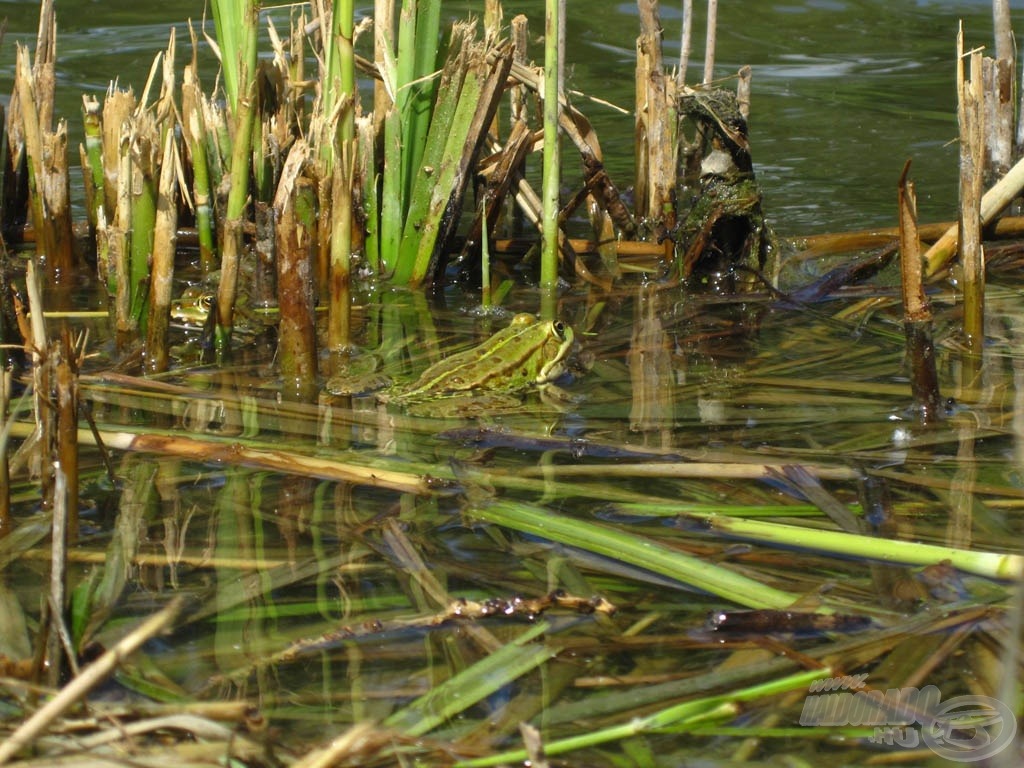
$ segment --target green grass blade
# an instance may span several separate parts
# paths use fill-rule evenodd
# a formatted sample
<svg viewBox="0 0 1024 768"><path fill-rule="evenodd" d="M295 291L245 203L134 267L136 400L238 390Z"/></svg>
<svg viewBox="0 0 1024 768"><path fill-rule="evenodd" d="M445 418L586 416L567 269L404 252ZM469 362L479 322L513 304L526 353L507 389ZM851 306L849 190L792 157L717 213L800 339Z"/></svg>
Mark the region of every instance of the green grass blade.
<svg viewBox="0 0 1024 768"><path fill-rule="evenodd" d="M627 722L568 738L547 742L544 746L545 753L551 756L622 740L639 734L670 731L675 733L688 731L705 724L734 716L740 712L739 704L804 688L814 681L830 674L829 670L803 671L786 677L725 694L680 703L643 717L633 718ZM519 763L530 758L524 749L456 763L457 768L481 768L494 765Z"/></svg>
<svg viewBox="0 0 1024 768"><path fill-rule="evenodd" d="M472 516L500 525L612 558L641 567L750 608L779 609L792 605L800 596L767 586L723 567L706 562L649 539L610 527L566 517L547 509L509 501L500 500L472 509Z"/></svg>
<svg viewBox="0 0 1024 768"><path fill-rule="evenodd" d="M548 622L540 622L502 647L428 692L401 710L394 713L383 722L385 726L395 728L410 736L423 735L552 658L558 649L548 644L531 642L550 629Z"/></svg>
<svg viewBox="0 0 1024 768"><path fill-rule="evenodd" d="M788 547L795 547L842 556L850 556L915 565L930 565L946 561L961 570L983 576L1001 579L1019 579L1024 571L1024 555L965 550L922 543L894 540L845 532L806 528L795 525L750 520L709 513L700 514L691 511L682 514L708 521L710 531Z"/></svg>

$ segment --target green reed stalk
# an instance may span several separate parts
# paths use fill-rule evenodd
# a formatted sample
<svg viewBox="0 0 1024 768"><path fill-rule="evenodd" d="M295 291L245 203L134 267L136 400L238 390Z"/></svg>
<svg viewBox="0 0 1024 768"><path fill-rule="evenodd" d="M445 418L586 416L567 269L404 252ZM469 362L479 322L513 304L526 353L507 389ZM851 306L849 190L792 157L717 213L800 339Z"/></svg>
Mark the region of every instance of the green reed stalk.
<svg viewBox="0 0 1024 768"><path fill-rule="evenodd" d="M561 157L558 127L560 107L559 101L561 80L560 73L561 64L560 39L562 33L561 20L564 16L564 0L546 0L545 11L544 109L543 133L544 139L542 193L543 209L543 242L540 285L544 292L553 292L557 283L559 222L559 194Z"/></svg>
<svg viewBox="0 0 1024 768"><path fill-rule="evenodd" d="M355 143L352 139L341 142L332 178L332 191L329 304L328 313L328 345L330 350L338 351L349 346L351 342L350 333L351 287L350 266L351 254Z"/></svg>
<svg viewBox="0 0 1024 768"><path fill-rule="evenodd" d="M215 269L215 227L212 201L213 197L207 151L207 139L202 110L202 95L197 76L195 49L193 47L193 62L185 67L181 89L182 93L182 133L190 152L193 181L193 201L201 267L204 275Z"/></svg>
<svg viewBox="0 0 1024 768"><path fill-rule="evenodd" d="M398 254L410 206L416 203L416 188L421 179L420 170L428 164L425 158L428 137L432 133L437 107L432 108L436 90L433 79L437 59L440 4L435 2L419 3L415 0L408 0L402 5L396 54L391 30L379 30L378 35L378 49L382 62L382 74L393 103L384 119L384 154L381 201L380 252L384 271L392 272L400 260ZM403 270L407 281L412 265L404 265Z"/></svg>
<svg viewBox="0 0 1024 768"><path fill-rule="evenodd" d="M218 360L223 360L229 353L240 256L243 249L243 231L248 192L250 166L249 162L251 141L255 117L251 90L247 97L240 100L236 114L236 125L230 171L231 184L225 216L224 239L222 250L221 275L217 298L217 319L214 342Z"/></svg>
<svg viewBox="0 0 1024 768"><path fill-rule="evenodd" d="M323 114L326 118L332 115L337 105L345 99L354 100L355 88L355 61L353 45L354 27L354 0L334 0L332 11L332 30L326 37L324 45L324 63L325 77L322 88ZM339 144L352 139L355 135L354 108L342 108L335 129ZM327 161L327 172L332 171L335 152L334 142L325 141L320 148L320 156Z"/></svg>
<svg viewBox="0 0 1024 768"><path fill-rule="evenodd" d="M416 177L409 203L392 279L399 284L420 284L426 273L440 227L440 221L448 204L468 133L474 117L480 93L480 80L476 74L466 74L469 67L469 30L461 25L453 31L452 51L447 62L438 101L434 108L430 130L422 156L423 172Z"/></svg>
<svg viewBox="0 0 1024 768"><path fill-rule="evenodd" d="M320 150L326 166L325 173L330 179L330 220L328 347L337 351L350 343L350 265L352 246L352 223L355 174L355 72L353 42L353 0L334 0L332 15L332 30L325 47L326 80L322 92L324 118L336 120Z"/></svg>
<svg viewBox="0 0 1024 768"><path fill-rule="evenodd" d="M257 58L257 23L259 11L259 0L213 0L212 5L216 34L221 56L222 80L229 107L233 112L237 109L240 96L248 92L249 82L255 75Z"/></svg>
<svg viewBox="0 0 1024 768"><path fill-rule="evenodd" d="M485 309L489 309L492 304L489 241L488 236L487 211L487 202L486 197L481 203L481 306Z"/></svg>
<svg viewBox="0 0 1024 768"><path fill-rule="evenodd" d="M150 258L153 248L157 206L158 180L158 153L160 149L159 134L150 112L140 110L130 123L130 137L128 145L135 148L131 153L131 176L130 209L131 232L129 247L129 277L131 289L130 314L143 332L147 326L149 306Z"/></svg>
<svg viewBox="0 0 1024 768"><path fill-rule="evenodd" d="M409 157L403 161L403 188L406 195L411 196L419 172L432 119L432 106L435 100L437 80L432 75L436 66L439 41L441 2L420 2L416 8L415 39L413 46L413 69L408 98L403 114L405 143Z"/></svg>
<svg viewBox="0 0 1024 768"><path fill-rule="evenodd" d="M529 628L498 649L427 692L404 708L395 712L383 722L386 727L394 728L408 736L419 736L427 733L478 703L554 657L559 650L557 646L537 640L552 627L548 622L542 621Z"/></svg>
<svg viewBox="0 0 1024 768"><path fill-rule="evenodd" d="M402 125L397 99L397 68L389 46L390 39L380 47L385 53L381 75L387 84L387 89L394 99L383 121L384 136L380 202L379 249L381 265L385 273L393 270L396 260L404 222L404 199L402 193Z"/></svg>
<svg viewBox="0 0 1024 768"><path fill-rule="evenodd" d="M224 71L224 87L227 94L234 128L231 147L229 174L230 182L225 218L221 266L221 280L218 290L214 345L218 361L224 360L229 354L240 257L243 247L243 232L249 189L255 118L255 82L257 59L257 26L259 15L259 3L255 0L222 0L214 3L214 14L218 40L221 50L221 64Z"/></svg>
<svg viewBox="0 0 1024 768"><path fill-rule="evenodd" d="M610 527L559 515L549 509L508 501L499 500L471 509L472 516L509 528L595 553L655 572L744 606L761 609L781 609L792 605L800 596L772 588L724 567L712 564L652 540Z"/></svg>
<svg viewBox="0 0 1024 768"><path fill-rule="evenodd" d="M91 232L96 232L99 208L104 204L104 182L101 109L98 99L92 96L83 95L83 106L84 147L82 151L87 215ZM105 215L109 218L111 211L106 211Z"/></svg>
<svg viewBox="0 0 1024 768"><path fill-rule="evenodd" d="M543 748L546 755L555 755L617 741L623 741L642 734L671 733L683 733L727 719L733 719L743 712L741 704L808 688L814 681L830 675L832 670L825 668L799 672L777 680L772 680L727 693L679 703L642 716L632 717L627 722L587 732L578 736L546 741ZM482 758L460 761L454 764L460 768L482 768L495 765L522 763L530 758L525 750L516 750Z"/></svg>
<svg viewBox="0 0 1024 768"><path fill-rule="evenodd" d="M747 520L735 517L690 511L680 513L685 516L706 521L709 531L789 548L795 547L845 557L860 557L884 562L926 566L946 562L960 570L991 578L1004 579L1019 579L1024 572L1024 556L1016 554L966 550L914 542L893 540L858 534L818 529L760 520Z"/></svg>
<svg viewBox="0 0 1024 768"><path fill-rule="evenodd" d="M384 120L384 136L381 217L381 254L384 270L389 273L394 270L404 225L407 202L407 173L405 168L411 149L407 141L408 135L406 106L409 96L408 84L413 78L414 66L413 43L415 39L415 0L402 3L399 21L399 32L396 58L393 30L379 30L379 48L383 56L383 77L393 102Z"/></svg>

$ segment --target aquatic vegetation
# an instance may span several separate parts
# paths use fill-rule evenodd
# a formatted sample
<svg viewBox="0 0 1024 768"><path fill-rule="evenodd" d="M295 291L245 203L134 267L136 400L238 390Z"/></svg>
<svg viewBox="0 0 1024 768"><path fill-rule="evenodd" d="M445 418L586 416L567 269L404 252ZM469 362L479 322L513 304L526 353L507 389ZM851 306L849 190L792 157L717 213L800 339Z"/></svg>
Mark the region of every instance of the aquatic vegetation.
<svg viewBox="0 0 1024 768"><path fill-rule="evenodd" d="M594 765L742 762L755 752L811 761L824 743L848 763L918 745L922 756L963 757L926 726L941 698L987 706L1000 750L1013 735L1019 643L1019 288L999 274L984 292L990 344L979 352L962 343L956 285L931 283L917 240L940 241L943 227L918 226L908 170L901 193L901 232L823 237L790 247L769 235L739 97L669 76L661 59L657 3L641 2L636 127L643 162L632 204L609 178L593 126L553 77L528 66L525 19L513 23L510 43L493 3L482 25L459 20L445 35L439 3L376 3L372 41L345 1L287 18L247 3L216 8L221 85L206 91L198 32L179 80L173 34L140 96L119 87L84 103L88 259L50 269L71 220L4 198L7 232L36 233L36 254L0 262L4 354L0 463L0 663L3 669L0 763L75 758L207 765L543 764L548 756ZM581 156L583 173L568 196L535 194L535 153L559 131ZM534 291L536 235L516 240L501 229L514 199L556 245L563 290ZM95 275L94 311L78 312L63 290L70 275ZM48 170L26 146L25 158L7 168L35 191ZM886 283L897 239L905 266L902 299ZM831 262L811 286L786 272L811 259ZM490 300L477 307L479 251L487 251ZM18 109L39 96L41 84L19 79ZM49 124L40 104L17 125ZM548 139L530 122L542 98ZM927 343L912 344L912 322L926 323ZM834 692L841 707L827 711L815 696ZM449 304L431 312L426 287ZM498 124L507 95L512 128ZM265 26L271 52L257 52Z"/></svg>

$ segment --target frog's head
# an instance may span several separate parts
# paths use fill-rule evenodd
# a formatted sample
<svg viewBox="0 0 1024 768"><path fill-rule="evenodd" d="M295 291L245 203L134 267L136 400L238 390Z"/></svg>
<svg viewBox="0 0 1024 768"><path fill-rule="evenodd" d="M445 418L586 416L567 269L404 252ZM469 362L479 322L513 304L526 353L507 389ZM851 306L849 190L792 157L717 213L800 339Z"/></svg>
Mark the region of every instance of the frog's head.
<svg viewBox="0 0 1024 768"><path fill-rule="evenodd" d="M536 381L539 385L553 381L561 376L566 370L566 361L574 345L574 334L571 327L560 321L546 321L537 324L538 331L544 335L544 341L541 347L541 360Z"/></svg>

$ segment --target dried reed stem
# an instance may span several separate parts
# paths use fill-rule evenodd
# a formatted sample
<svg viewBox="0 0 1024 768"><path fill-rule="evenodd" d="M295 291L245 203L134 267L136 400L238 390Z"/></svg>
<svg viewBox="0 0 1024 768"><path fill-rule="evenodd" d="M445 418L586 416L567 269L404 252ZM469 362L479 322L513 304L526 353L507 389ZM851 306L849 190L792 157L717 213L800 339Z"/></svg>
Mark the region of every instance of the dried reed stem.
<svg viewBox="0 0 1024 768"><path fill-rule="evenodd" d="M983 187L985 141L984 120L984 101L981 54L977 51L970 52L970 81L965 80L962 24L957 36L958 62L957 72L958 118L960 133L960 228L959 243L960 259L963 272L964 308L963 330L967 346L973 353L980 353L984 338L984 298L985 282L980 209Z"/></svg>
<svg viewBox="0 0 1024 768"><path fill-rule="evenodd" d="M174 263L177 241L177 196L178 188L176 166L177 149L173 129L165 132L163 155L160 171L152 253L150 285L149 317L147 325L146 350L144 365L147 373L159 373L167 370L169 360L168 343L169 316L172 297Z"/></svg>
<svg viewBox="0 0 1024 768"><path fill-rule="evenodd" d="M53 347L59 352L56 362L55 382L57 413L57 436L56 453L64 478L65 492L57 496L66 509L67 543L78 542L79 532L79 461L77 436L78 420L78 368L75 349L69 329L65 326L58 343Z"/></svg>
<svg viewBox="0 0 1024 768"><path fill-rule="evenodd" d="M174 621L184 604L183 598L175 597L161 610L146 620L95 661L12 733L0 746L0 764L7 763L41 734L70 708L80 701L96 686L109 676L123 660L132 654L147 641L167 629Z"/></svg>
<svg viewBox="0 0 1024 768"><path fill-rule="evenodd" d="M911 368L911 391L922 422L928 424L940 417L939 404L940 398L931 333L931 310L923 291L922 282L922 269L917 226L916 196L913 183L908 179L909 161L901 174L898 190L901 270L904 309L904 326L907 352Z"/></svg>
<svg viewBox="0 0 1024 768"><path fill-rule="evenodd" d="M911 162L907 160L900 178L898 188L898 212L902 286L905 322L930 320L932 316L929 304L924 293L921 271L921 261L920 244L917 222L916 193L914 184L908 177Z"/></svg>
<svg viewBox="0 0 1024 768"><path fill-rule="evenodd" d="M707 9L706 35L705 54L703 78L703 84L710 84L714 79L714 70L717 32L717 16L718 0L708 0Z"/></svg>

